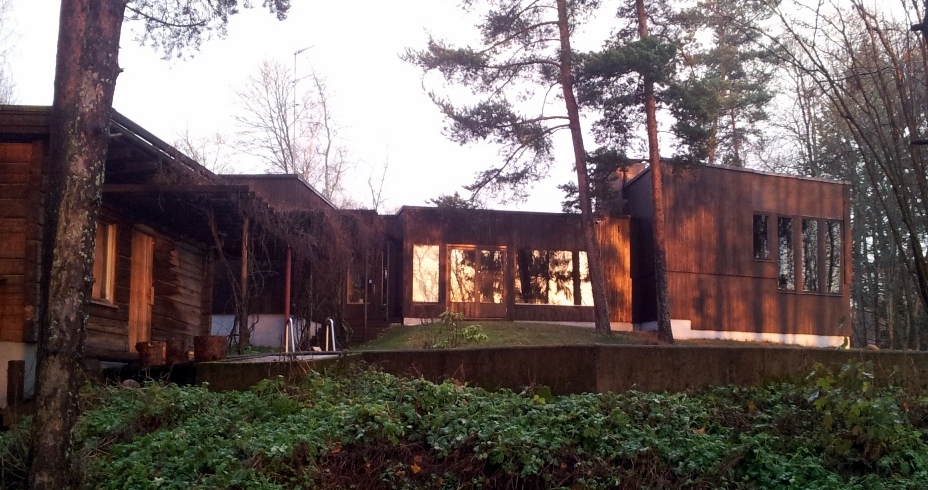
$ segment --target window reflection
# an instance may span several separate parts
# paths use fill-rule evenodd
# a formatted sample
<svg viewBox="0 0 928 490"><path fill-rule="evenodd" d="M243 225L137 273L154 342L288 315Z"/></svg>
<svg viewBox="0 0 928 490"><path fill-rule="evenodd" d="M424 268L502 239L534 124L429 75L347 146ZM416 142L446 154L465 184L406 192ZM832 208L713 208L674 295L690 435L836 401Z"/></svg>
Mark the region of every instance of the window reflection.
<svg viewBox="0 0 928 490"><path fill-rule="evenodd" d="M499 304L503 302L504 269L503 252L500 250L480 250L480 301L483 303L490 303Z"/></svg>
<svg viewBox="0 0 928 490"><path fill-rule="evenodd" d="M755 259L768 259L770 252L769 248L768 221L768 215L756 214L753 217L753 253Z"/></svg>
<svg viewBox="0 0 928 490"><path fill-rule="evenodd" d="M826 221L825 236L825 258L825 274L826 292L831 293L841 293L841 256L842 244L841 221Z"/></svg>
<svg viewBox="0 0 928 490"><path fill-rule="evenodd" d="M802 287L803 291L812 292L818 291L818 220L812 219L802 219L801 223L802 241Z"/></svg>
<svg viewBox="0 0 928 490"><path fill-rule="evenodd" d="M435 245L413 245L413 302L438 303L439 295L439 246Z"/></svg>
<svg viewBox="0 0 928 490"><path fill-rule="evenodd" d="M351 304L360 304L364 303L365 297L365 278L363 265L356 265L349 271L348 278L348 295L347 302Z"/></svg>
<svg viewBox="0 0 928 490"><path fill-rule="evenodd" d="M115 234L116 228L114 224L98 222L95 231L95 243L93 269L92 271L94 280L91 293L91 298L109 302L113 302L114 298L115 270Z"/></svg>
<svg viewBox="0 0 928 490"><path fill-rule="evenodd" d="M578 260L574 260L575 252L568 251L518 250L517 255L517 271L515 280L516 302L526 304L573 305L577 304L588 305L592 304L592 288L590 280L586 252L575 253Z"/></svg>
<svg viewBox="0 0 928 490"><path fill-rule="evenodd" d="M777 221L778 247L778 288L781 290L786 290L790 291L795 290L795 266L792 242L792 218L779 217Z"/></svg>
<svg viewBox="0 0 928 490"><path fill-rule="evenodd" d="M475 291L474 284L476 269L475 265L476 259L476 251L472 249L462 249L457 248L451 249L449 261L449 270L450 280L449 284L450 294L450 300L453 302L471 302L475 301Z"/></svg>

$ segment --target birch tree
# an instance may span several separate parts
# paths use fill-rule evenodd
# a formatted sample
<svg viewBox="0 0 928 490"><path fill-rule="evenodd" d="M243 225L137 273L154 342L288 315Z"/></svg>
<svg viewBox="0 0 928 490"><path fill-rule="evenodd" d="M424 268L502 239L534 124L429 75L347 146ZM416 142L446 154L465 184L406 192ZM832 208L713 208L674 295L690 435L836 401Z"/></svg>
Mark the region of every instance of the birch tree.
<svg viewBox="0 0 928 490"><path fill-rule="evenodd" d="M299 175L304 181L314 186L328 199L337 200L343 190L343 178L353 166L346 147L339 138L339 128L332 109L331 96L323 76L314 70L301 78L291 69L276 61L265 60L237 93L242 113L235 118L238 126L236 145L239 151L258 159L268 172ZM301 91L299 81L310 86L309 90Z"/></svg>

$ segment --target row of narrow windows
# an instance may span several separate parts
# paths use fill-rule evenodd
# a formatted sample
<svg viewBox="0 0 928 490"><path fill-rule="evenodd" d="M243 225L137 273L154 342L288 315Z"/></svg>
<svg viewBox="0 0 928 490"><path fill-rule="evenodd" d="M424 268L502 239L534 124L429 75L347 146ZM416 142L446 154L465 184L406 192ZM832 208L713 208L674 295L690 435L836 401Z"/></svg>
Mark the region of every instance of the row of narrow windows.
<svg viewBox="0 0 928 490"><path fill-rule="evenodd" d="M778 216L775 221L776 243L776 258L772 257L770 228L771 222L770 216L766 214L753 214L753 246L754 258L758 260L776 260L778 270L777 279L778 289L782 291L798 291L812 293L841 294L842 277L842 243L843 237L841 221L807 217L801 218Z"/></svg>

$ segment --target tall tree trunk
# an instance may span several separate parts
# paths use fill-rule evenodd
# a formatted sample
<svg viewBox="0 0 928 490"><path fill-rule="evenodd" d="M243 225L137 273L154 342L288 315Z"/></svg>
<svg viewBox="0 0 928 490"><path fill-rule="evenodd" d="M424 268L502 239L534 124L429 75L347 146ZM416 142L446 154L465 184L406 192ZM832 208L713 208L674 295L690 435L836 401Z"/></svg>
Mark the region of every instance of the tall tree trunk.
<svg viewBox="0 0 928 490"><path fill-rule="evenodd" d="M68 489L73 483L72 473L70 435L75 419L78 376L82 366L86 302L90 295L95 233L116 78L118 74L118 48L126 0L62 0L49 148L47 210L42 282L43 307L39 339L35 418L33 424L33 448L30 481L32 489Z"/></svg>
<svg viewBox="0 0 928 490"><path fill-rule="evenodd" d="M560 81L565 101L573 146L578 185L579 201L581 212L583 238L587 252L593 297L596 331L603 333L611 333L611 328L602 262L592 209L585 152L579 117L579 111L573 88L571 53L567 7L567 0L557 0L559 35L560 33Z"/></svg>
<svg viewBox="0 0 928 490"><path fill-rule="evenodd" d="M657 324L658 342L672 344L674 340L671 326L671 322L667 276L663 187L662 181L663 173L657 134L656 107L653 77L649 74L644 74L644 86L646 121L649 147L649 162L651 170L654 220L653 228L654 240L655 278L657 309ZM639 36L643 39L649 36L646 13L643 0L636 0L636 8Z"/></svg>

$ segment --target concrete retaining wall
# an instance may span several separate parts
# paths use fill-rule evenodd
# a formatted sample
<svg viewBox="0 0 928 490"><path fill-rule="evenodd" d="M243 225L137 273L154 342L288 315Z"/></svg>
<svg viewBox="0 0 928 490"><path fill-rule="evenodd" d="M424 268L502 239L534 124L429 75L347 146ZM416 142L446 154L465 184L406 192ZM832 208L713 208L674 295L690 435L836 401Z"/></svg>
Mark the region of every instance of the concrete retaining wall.
<svg viewBox="0 0 928 490"><path fill-rule="evenodd" d="M928 390L928 354L915 352L870 351L764 347L632 346L561 346L557 347L521 347L449 350L383 351L360 352L347 357L350 363L358 359L394 374L421 377L435 381L453 378L490 389L503 388L518 390L531 385L550 387L554 394L635 390L650 391L679 391L703 387L731 384L749 386L787 378L795 379L807 376L818 361L836 371L849 362L872 361L877 379L893 381L913 390ZM242 364L210 363L197 366L197 382L208 381L212 389L243 389L264 378L280 375L295 377L309 369L321 369L320 363L295 364L275 362Z"/></svg>

